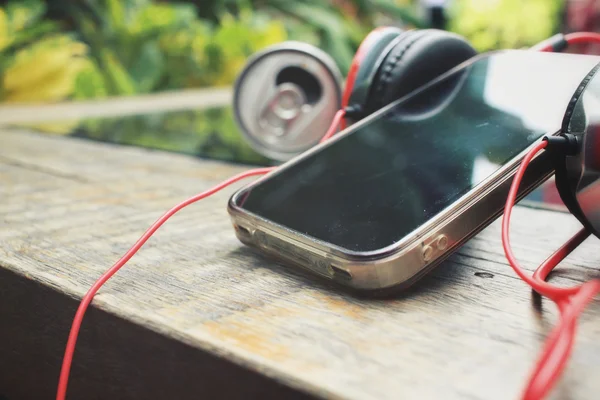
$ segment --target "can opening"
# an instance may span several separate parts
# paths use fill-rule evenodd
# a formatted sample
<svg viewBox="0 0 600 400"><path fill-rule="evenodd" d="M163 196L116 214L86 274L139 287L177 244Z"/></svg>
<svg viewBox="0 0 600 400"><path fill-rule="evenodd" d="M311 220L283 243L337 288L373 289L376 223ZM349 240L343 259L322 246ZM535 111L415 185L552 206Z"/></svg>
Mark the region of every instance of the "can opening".
<svg viewBox="0 0 600 400"><path fill-rule="evenodd" d="M276 78L276 84L280 85L284 83L292 83L303 89L307 102L312 105L316 103L321 98L322 92L322 88L318 80L311 74L302 68L294 66L290 66L283 69L279 72Z"/></svg>

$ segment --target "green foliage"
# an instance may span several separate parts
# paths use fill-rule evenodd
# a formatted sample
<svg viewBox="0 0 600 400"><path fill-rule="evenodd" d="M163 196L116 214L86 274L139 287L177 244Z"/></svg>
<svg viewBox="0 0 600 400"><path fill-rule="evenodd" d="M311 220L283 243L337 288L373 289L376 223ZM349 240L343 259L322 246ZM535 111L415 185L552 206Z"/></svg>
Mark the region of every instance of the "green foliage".
<svg viewBox="0 0 600 400"><path fill-rule="evenodd" d="M230 14L223 14L217 27L199 26L194 29L178 30L163 36L160 42L161 49L168 55L166 58L167 68L170 72L162 82L165 88L219 86L231 85L249 56L268 45L283 41L287 38L284 26L280 22L267 19L261 14L257 12L245 12L235 17Z"/></svg>
<svg viewBox="0 0 600 400"><path fill-rule="evenodd" d="M108 95L108 91L105 85L106 83L101 72L96 63L88 62L76 78L76 89L73 94L75 100L92 99L100 99L105 97Z"/></svg>
<svg viewBox="0 0 600 400"><path fill-rule="evenodd" d="M423 27L423 22L416 17L414 0L248 0L208 0L160 2L149 0L83 0L52 3L52 15L59 18L58 22L45 18L48 0L12 0L0 14L0 69L10 61L11 57L1 54L15 51L48 33L59 31L59 23L70 24L74 34L89 46L91 58L77 77L73 97L80 99L136 94L195 87L230 85L250 55L268 45L289 39L311 43L323 49L335 59L342 72L346 73L357 47L368 32L378 24L395 24L409 27ZM562 0L453 0L450 29L467 37L480 51L528 46L551 35L555 30Z"/></svg>
<svg viewBox="0 0 600 400"><path fill-rule="evenodd" d="M0 102L47 102L63 100L72 94L76 79L85 62L86 47L69 35L58 32L58 24L41 20L46 11L45 3L40 0L8 1L4 8L0 8Z"/></svg>
<svg viewBox="0 0 600 400"><path fill-rule="evenodd" d="M216 24L198 18L194 4L172 4L154 3L147 0L102 0L87 3L88 7L76 6L71 9L78 30L85 41L90 45L95 66L87 68L84 74L95 82L104 81L104 85L86 85L77 89L76 98L124 95L194 87L218 86L231 84L247 58L253 53L266 46L286 39L285 27L279 22L270 20L257 13L246 10L235 17L225 13Z"/></svg>
<svg viewBox="0 0 600 400"><path fill-rule="evenodd" d="M504 0L500 1L480 0L454 0L451 12L451 23L449 29L466 37L480 51L486 51L505 48L519 48L531 46L555 34L559 23L560 13L564 0Z"/></svg>
<svg viewBox="0 0 600 400"><path fill-rule="evenodd" d="M266 46L289 39L303 41L317 45L333 56L342 71L346 72L355 51L364 37L378 22L381 17L401 18L409 24L418 20L410 14L411 7L398 5L396 0L339 0L335 3L323 0L228 0L160 2L149 0L84 0L55 3L39 0L12 0L0 15L0 50L7 48L14 49L45 33L69 29L89 47L89 59L79 70L72 98L85 99L148 93L186 88L231 85L249 56ZM47 14L47 5L51 5L50 14L55 20L44 18ZM0 63L6 62L7 57L0 57Z"/></svg>
<svg viewBox="0 0 600 400"><path fill-rule="evenodd" d="M45 3L41 0L14 0L8 2L4 8L0 8L0 60L5 59L9 56L9 52L29 42L37 39L44 34L57 31L57 26L53 21L42 20L45 10Z"/></svg>
<svg viewBox="0 0 600 400"><path fill-rule="evenodd" d="M423 27L423 23L414 14L413 6L409 4L399 5L395 0L343 0L335 2L320 0L266 0L261 2L257 1L255 6L266 13L272 18L284 19L290 39L307 42L319 47L332 56L343 73L347 73L354 54L364 37L376 26L382 23L400 25L408 28L417 27Z"/></svg>

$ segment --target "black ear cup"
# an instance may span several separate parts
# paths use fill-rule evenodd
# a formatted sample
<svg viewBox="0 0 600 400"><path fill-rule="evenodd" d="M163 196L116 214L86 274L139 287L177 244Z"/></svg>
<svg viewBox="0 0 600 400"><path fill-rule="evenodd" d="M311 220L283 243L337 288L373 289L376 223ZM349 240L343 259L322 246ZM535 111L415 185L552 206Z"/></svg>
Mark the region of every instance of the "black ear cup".
<svg viewBox="0 0 600 400"><path fill-rule="evenodd" d="M431 29L427 30L408 31L398 36L390 46L392 46L387 55L379 67L372 84L364 109L367 114L371 113L402 97L476 55L477 51L461 36L444 31Z"/></svg>
<svg viewBox="0 0 600 400"><path fill-rule="evenodd" d="M575 92L566 110L562 126L562 133L570 135L576 139L577 149L572 151L576 154L567 154L563 152L555 154L555 181L557 189L563 202L570 212L592 233L600 238L600 173L600 112L597 106L600 99L600 63L589 72Z"/></svg>
<svg viewBox="0 0 600 400"><path fill-rule="evenodd" d="M381 63L385 57L390 46L404 31L395 27L380 27L370 32L360 45L352 61L346 81L342 103L343 107L353 106L361 110L366 102L373 81Z"/></svg>

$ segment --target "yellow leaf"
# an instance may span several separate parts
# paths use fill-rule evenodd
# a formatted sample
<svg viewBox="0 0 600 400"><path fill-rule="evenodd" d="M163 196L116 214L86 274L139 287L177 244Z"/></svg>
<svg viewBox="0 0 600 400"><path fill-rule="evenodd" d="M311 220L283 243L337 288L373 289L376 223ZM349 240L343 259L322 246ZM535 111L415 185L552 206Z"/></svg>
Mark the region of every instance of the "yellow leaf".
<svg viewBox="0 0 600 400"><path fill-rule="evenodd" d="M41 81L45 81L48 77L63 69L74 61L76 57L80 56L85 52L86 48L83 43L61 40L43 40L35 43L17 52L14 62L4 71L3 80L3 87L5 91L12 92L20 89L38 85Z"/></svg>
<svg viewBox="0 0 600 400"><path fill-rule="evenodd" d="M73 92L77 76L81 70L85 67L84 60L75 60L64 66L63 68L56 70L50 75L45 76L43 80L39 81L34 85L27 87L22 87L17 90L9 91L5 94L4 102L9 103L53 102L62 100L68 96Z"/></svg>
<svg viewBox="0 0 600 400"><path fill-rule="evenodd" d="M273 21L268 24L266 28L257 35L256 41L252 43L253 51L257 51L262 49L270 45L278 43L285 41L287 37L287 33L285 28L283 24L279 21Z"/></svg>
<svg viewBox="0 0 600 400"><path fill-rule="evenodd" d="M12 30L17 32L23 29L28 20L28 14L27 9L19 7L15 7L13 10L11 20Z"/></svg>
<svg viewBox="0 0 600 400"><path fill-rule="evenodd" d="M10 45L11 41L10 36L9 38L8 24L8 20L7 16L5 12L1 7L0 10L0 51L1 51L9 45Z"/></svg>
<svg viewBox="0 0 600 400"><path fill-rule="evenodd" d="M222 86L229 85L235 80L237 76L244 66L247 61L245 57L235 57L237 58L228 59L226 63L223 67L222 71L220 75L214 79L213 84L216 86Z"/></svg>

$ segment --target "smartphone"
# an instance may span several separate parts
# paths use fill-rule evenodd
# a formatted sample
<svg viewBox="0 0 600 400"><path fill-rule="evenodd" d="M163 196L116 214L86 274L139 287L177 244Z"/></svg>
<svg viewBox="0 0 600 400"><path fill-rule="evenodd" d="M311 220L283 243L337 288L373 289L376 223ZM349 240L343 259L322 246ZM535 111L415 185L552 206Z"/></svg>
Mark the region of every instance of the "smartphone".
<svg viewBox="0 0 600 400"><path fill-rule="evenodd" d="M501 215L513 175L526 152L544 136L558 134L566 110L578 87L600 61L596 56L536 52L524 50L505 50L476 56L429 83L340 132L329 141L313 148L282 165L272 172L236 192L229 200L228 209L239 241L294 267L300 267L320 277L360 291L394 291L408 287L441 262L466 241ZM552 162L541 152L528 169L519 194L520 199L553 175Z"/></svg>

